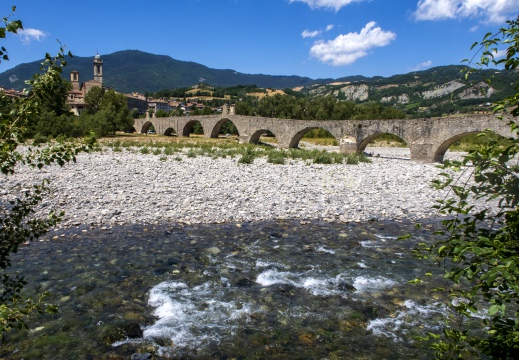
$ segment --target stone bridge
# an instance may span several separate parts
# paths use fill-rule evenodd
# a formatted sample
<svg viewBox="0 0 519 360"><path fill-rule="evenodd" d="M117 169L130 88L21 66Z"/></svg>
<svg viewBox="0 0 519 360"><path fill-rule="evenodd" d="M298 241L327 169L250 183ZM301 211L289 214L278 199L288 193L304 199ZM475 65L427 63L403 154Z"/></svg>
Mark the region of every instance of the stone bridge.
<svg viewBox="0 0 519 360"><path fill-rule="evenodd" d="M410 149L411 160L425 162L442 162L445 152L455 141L465 136L491 129L503 136L510 136L510 128L506 125L507 121L498 119L493 115L475 115L460 117L416 119L372 120L300 120L226 114L227 115L217 115L151 118L135 119L134 126L137 132L146 133L152 124L158 134L169 135L175 133L179 136L188 137L197 121L202 125L205 138L216 138L225 122L230 121L235 125L239 133L239 138L242 143L258 143L261 135L271 132L276 136L279 146L285 148L294 148L298 146L299 142L308 131L320 128L328 131L339 141L341 152L347 153L363 152L370 141L383 134L393 134L404 140Z"/></svg>

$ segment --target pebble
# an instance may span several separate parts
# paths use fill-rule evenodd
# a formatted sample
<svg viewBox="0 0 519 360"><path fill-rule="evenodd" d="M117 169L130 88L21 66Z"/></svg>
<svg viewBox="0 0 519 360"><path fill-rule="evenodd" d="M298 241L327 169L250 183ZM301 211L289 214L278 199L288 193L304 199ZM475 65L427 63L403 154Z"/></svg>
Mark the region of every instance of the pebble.
<svg viewBox="0 0 519 360"><path fill-rule="evenodd" d="M286 165L267 164L266 158L256 158L253 164L237 164L238 158L182 157L182 161L173 160L177 155L168 157L166 161L161 161L160 156L132 151L113 152L106 147L102 152L77 155L77 163L60 167L54 164L38 171L25 166L18 166L14 175L6 177L2 184L4 189L0 194L0 201L8 200L11 193L16 194L16 186L23 185L25 189L46 179L50 180L50 194L45 197L45 203L37 207L37 215L43 215L54 209L66 211L63 221L57 227L69 227L83 224L107 229L114 225L174 222L189 224L235 222L237 227L244 223L258 220L297 219L302 224L315 219L331 222L355 222L403 219L418 220L433 217L437 211L431 207L447 193L431 188L431 180L440 178L441 171L436 165L413 162L405 158L405 149L377 148L379 156L373 156L372 163L323 165L302 161L291 161Z"/></svg>

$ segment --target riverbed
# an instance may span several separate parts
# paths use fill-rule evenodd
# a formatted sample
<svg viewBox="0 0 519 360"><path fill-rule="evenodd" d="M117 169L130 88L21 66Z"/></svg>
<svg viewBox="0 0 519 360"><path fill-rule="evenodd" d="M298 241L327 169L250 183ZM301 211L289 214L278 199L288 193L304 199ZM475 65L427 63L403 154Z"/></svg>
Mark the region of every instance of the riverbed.
<svg viewBox="0 0 519 360"><path fill-rule="evenodd" d="M187 151L171 156L143 154L137 149L125 149L119 153L105 147L101 152L78 155L76 164L68 164L63 167L51 166L36 171L24 166L17 167L15 175L1 180L0 201L6 201L32 183L48 180L50 190L37 212L43 215L54 209L66 212L60 228L84 224L102 227L118 225L178 222L189 224L237 222L288 219L304 221L323 220L331 222L355 222L406 219L417 221L435 216L434 203L448 193L434 190L431 185L432 180L440 178L441 169L435 164L417 163L404 158L408 149L388 148L368 149L372 154L371 163L316 165L312 161L290 160L285 165L269 164L266 158L258 158L251 164L238 164L239 157L190 157Z"/></svg>
<svg viewBox="0 0 519 360"><path fill-rule="evenodd" d="M356 359L427 359L432 355L414 339L428 331L439 332L448 311L439 306L441 296L430 289L443 284L410 285L406 282L436 269L433 265L416 260L410 253L416 243L436 241L431 234L440 219L431 206L447 193L434 191L429 184L443 171L434 164L415 163L405 158L405 150L388 149L373 154L372 163L325 165L296 160L283 165L268 164L265 159L256 159L253 164L239 165L236 158L189 157L185 152L169 158L127 149L118 153L106 148L101 152L78 155L77 164L47 167L39 172L20 166L15 175L2 181L1 201L7 200L31 182L50 181L50 192L37 211L37 216L55 208L66 212L62 223L38 241L22 247L14 258L13 270L25 274L32 292L49 291L61 310L55 315L44 315L30 322L30 330L8 333L0 358L19 359L69 359L128 358L135 353L149 353L160 359L192 358L197 359L284 359L289 358ZM396 241L397 237L413 232L414 240ZM416 221L428 224L422 231L414 228Z"/></svg>

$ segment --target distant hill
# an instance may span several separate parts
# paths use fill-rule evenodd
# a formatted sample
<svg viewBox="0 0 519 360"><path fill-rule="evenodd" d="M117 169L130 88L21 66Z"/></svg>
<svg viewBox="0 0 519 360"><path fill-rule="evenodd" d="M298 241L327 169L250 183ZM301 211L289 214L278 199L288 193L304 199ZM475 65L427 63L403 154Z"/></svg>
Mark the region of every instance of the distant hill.
<svg viewBox="0 0 519 360"><path fill-rule="evenodd" d="M386 105L391 105L401 109L411 116L434 116L448 113L478 111L490 103L501 99L514 93L514 87L519 85L519 71L509 71L485 70L472 75L468 81L464 80L463 74L464 66L443 66L388 77L355 75L332 79L311 79L307 77L291 76L275 76L260 74L244 74L228 69L223 70L215 69L196 63L176 60L168 56L151 54L135 50L127 50L101 56L104 62L104 84L121 92L128 93L136 91L141 93L192 86L204 82L215 87L230 87L240 85L256 85L260 88L287 89L296 89L301 95L310 97L331 95L338 99L360 102L376 102ZM0 86L10 89L20 90L25 87L24 81L39 71L40 61L22 64L0 74ZM93 56L89 57L75 57L69 60L63 76L69 79L70 71L79 70L79 81L83 82L93 78ZM483 81L492 77L491 87ZM298 95L293 90L292 95Z"/></svg>
<svg viewBox="0 0 519 360"><path fill-rule="evenodd" d="M215 69L193 62L180 61L164 55L156 55L135 50L127 50L101 56L104 63L103 72L104 84L124 93L137 92L154 92L164 89L192 86L201 82L205 82L214 86L256 85L263 88L290 88L327 83L334 79L326 79L314 80L307 77L291 76L275 76L259 74L244 74L228 69L223 70ZM0 74L0 86L22 90L25 86L24 81L31 78L33 74L39 71L41 60L36 62L21 64ZM82 57L77 56L68 60L68 64L64 71L64 77L69 78L70 71L78 70L80 82L93 79L93 57Z"/></svg>
<svg viewBox="0 0 519 360"><path fill-rule="evenodd" d="M341 78L326 84L317 84L300 89L301 94L311 97L320 96L332 96L338 99L359 102L375 102L386 105L390 105L402 109L410 116L439 116L461 112L483 112L488 111L492 103L503 99L515 93L514 88L519 85L519 71L500 71L493 69L481 70L470 75L467 81L464 76L465 67L452 65L436 67L422 71L411 72L406 74L396 75L387 78L381 77L366 78L359 76ZM491 79L490 86L485 80Z"/></svg>

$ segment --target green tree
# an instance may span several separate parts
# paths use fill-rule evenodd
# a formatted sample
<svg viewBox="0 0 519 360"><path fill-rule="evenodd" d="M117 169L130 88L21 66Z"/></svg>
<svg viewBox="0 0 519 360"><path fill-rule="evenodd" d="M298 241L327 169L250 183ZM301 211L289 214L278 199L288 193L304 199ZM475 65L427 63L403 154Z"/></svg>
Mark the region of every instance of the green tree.
<svg viewBox="0 0 519 360"><path fill-rule="evenodd" d="M111 89L106 91L98 87L93 87L87 94L85 100L89 106L85 112L81 114L81 125L85 133L89 133L89 131L94 131L97 136L106 136L119 130L126 130L132 128L133 124L133 120L132 115L127 106L127 100L124 94L117 93Z"/></svg>
<svg viewBox="0 0 519 360"><path fill-rule="evenodd" d="M36 133L46 136L51 136L55 137L61 134L65 134L71 137L74 132L73 127L73 114L69 111L69 107L67 103L68 92L71 88L70 82L61 77L51 84L49 84L45 92L37 95L39 103L39 110L38 114L34 114L30 117L30 121L27 125L27 135L32 137Z"/></svg>
<svg viewBox="0 0 519 360"><path fill-rule="evenodd" d="M57 308L45 302L46 293L30 297L22 291L26 283L23 276L10 274L7 270L11 264L10 256L21 244L39 237L60 221L62 214L51 211L46 218L36 217L34 209L42 200L47 190L47 181L43 183L25 187L31 189L15 195L8 202L0 201L0 332L3 333L14 328L27 328L26 321L30 315L36 312L55 312ZM19 152L18 147L25 141L26 130L30 124L29 118L43 112L41 99L48 98L48 92L60 87L63 83L62 78L62 67L66 65L64 50L60 48L58 55L54 58L47 54L42 65L42 73L36 74L28 81L29 89L23 98L11 99L0 93L0 169L4 176L11 176L15 171L17 164L26 164L39 169L54 162L60 165L75 160L75 155L87 147L63 143L41 149L27 149ZM5 38L8 32L14 33L23 28L20 20L9 20L10 16L2 19L2 26L0 26L0 38ZM8 60L6 49L1 47L2 60Z"/></svg>
<svg viewBox="0 0 519 360"><path fill-rule="evenodd" d="M98 86L93 86L88 92L85 96L85 102L88 106L85 110L87 114L96 114L100 109L101 105L101 101L103 97L105 92L103 88Z"/></svg>
<svg viewBox="0 0 519 360"><path fill-rule="evenodd" d="M461 162L445 162L445 168L463 171L464 175L471 175L474 181L470 185L460 177L446 173L443 180L436 181L435 186L440 189L449 189L454 197L439 201L436 207L439 212L448 216L438 234L438 241L431 245L422 245L417 251L420 257L434 257L445 270L444 277L457 285L443 291L458 301L444 304L453 310L456 318L445 327L443 334L430 334L423 339L431 342L439 358L474 358L487 357L501 359L517 359L519 354L519 137L517 119L519 112L519 86L516 93L497 104L494 110L502 113L501 121L507 121L511 131L510 136L500 140L491 130L479 135L487 140L468 153ZM505 71L515 71L519 64L519 18L509 22L495 34L488 33L481 43L475 43L482 51L481 59L467 75L489 65L503 66ZM506 57L502 59L494 59L499 44L507 46ZM483 201L488 205L482 210L476 210L475 200ZM512 117L505 116L510 107Z"/></svg>
<svg viewBox="0 0 519 360"><path fill-rule="evenodd" d="M213 111L211 107L207 106L205 106L202 111L202 115L209 115L213 114Z"/></svg>
<svg viewBox="0 0 519 360"><path fill-rule="evenodd" d="M162 110L158 110L156 113L156 117L168 117L169 115L166 111Z"/></svg>
<svg viewBox="0 0 519 360"><path fill-rule="evenodd" d="M131 114L132 118L134 119L138 119L140 116L139 110L137 108L133 108L135 109L132 109Z"/></svg>

